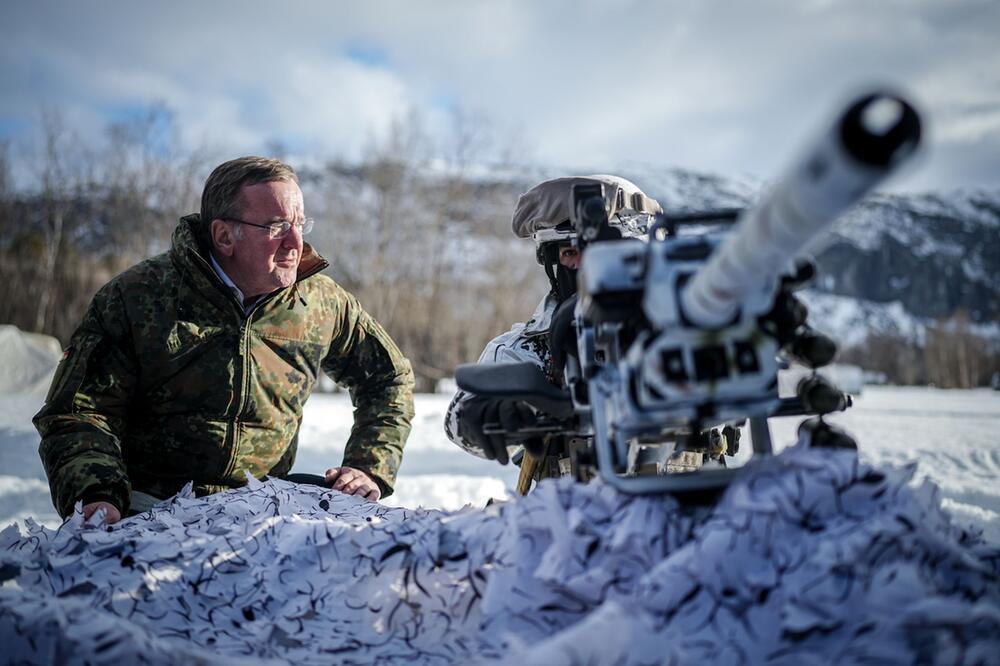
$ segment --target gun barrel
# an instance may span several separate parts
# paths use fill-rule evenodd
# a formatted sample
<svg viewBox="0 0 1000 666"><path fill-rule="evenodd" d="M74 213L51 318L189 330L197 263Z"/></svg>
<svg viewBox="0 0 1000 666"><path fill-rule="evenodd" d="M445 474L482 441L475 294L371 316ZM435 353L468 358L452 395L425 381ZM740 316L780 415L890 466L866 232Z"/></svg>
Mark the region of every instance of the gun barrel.
<svg viewBox="0 0 1000 666"><path fill-rule="evenodd" d="M836 121L762 200L742 215L734 231L690 280L681 293L681 306L687 319L697 325L710 328L724 325L732 319L740 305L755 294L771 288L778 271L839 216L891 173L915 151L920 139L920 119L913 107L898 95L877 91L853 101Z"/></svg>

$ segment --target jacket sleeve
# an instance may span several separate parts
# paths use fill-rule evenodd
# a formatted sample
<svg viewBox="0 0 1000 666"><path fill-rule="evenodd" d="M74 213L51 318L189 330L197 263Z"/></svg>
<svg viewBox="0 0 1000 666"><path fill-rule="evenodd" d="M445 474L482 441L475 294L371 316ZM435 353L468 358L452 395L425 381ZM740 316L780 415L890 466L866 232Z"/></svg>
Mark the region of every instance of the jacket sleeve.
<svg viewBox="0 0 1000 666"><path fill-rule="evenodd" d="M528 337L523 334L524 324L520 323L514 325L510 331L502 334L487 344L478 361L478 364L531 362L544 370L545 361L537 345L533 345ZM485 459L483 452L477 447L468 442L460 435L458 425L464 403L476 395L459 389L451 402L446 413L444 425L446 435L451 441L470 454ZM511 455L520 448L520 444L507 447Z"/></svg>
<svg viewBox="0 0 1000 666"><path fill-rule="evenodd" d="M343 465L362 469L376 481L384 497L392 494L405 442L409 434L414 411L413 404L414 376L409 362L381 326L363 310L355 297L341 290L339 296L341 300L339 318L329 350L322 364L323 370L334 380L349 389L354 409L354 426L345 448Z"/></svg>
<svg viewBox="0 0 1000 666"><path fill-rule="evenodd" d="M128 403L138 374L120 294L113 282L100 290L93 300L80 326L73 335L57 369L43 407L33 420L41 436L39 453L48 478L53 504L63 518L71 513L76 502L108 501L118 507L124 516L129 509L130 487L123 460L122 437Z"/></svg>

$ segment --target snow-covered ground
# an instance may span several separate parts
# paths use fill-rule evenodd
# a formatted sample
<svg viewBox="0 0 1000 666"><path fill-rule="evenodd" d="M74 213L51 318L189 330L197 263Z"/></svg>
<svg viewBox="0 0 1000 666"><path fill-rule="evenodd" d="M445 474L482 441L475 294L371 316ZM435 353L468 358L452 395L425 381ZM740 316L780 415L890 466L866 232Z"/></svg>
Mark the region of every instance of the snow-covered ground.
<svg viewBox="0 0 1000 666"><path fill-rule="evenodd" d="M917 464L916 480L929 478L940 488L943 506L960 522L968 522L983 529L986 538L1000 545L1000 392L987 389L965 391L915 387L867 387L851 409L830 419L854 435L858 442L861 458L879 467ZM796 419L777 420L772 429L777 444L792 442Z"/></svg>
<svg viewBox="0 0 1000 666"><path fill-rule="evenodd" d="M917 478L930 477L941 489L945 507L960 521L968 521L983 529L990 541L1000 542L1000 392L986 390L962 391L909 387L867 387L852 409L831 419L851 432L859 441L862 458L877 465L917 463ZM391 506L456 510L467 504L482 508L490 498L503 498L516 481L516 467L506 467L465 454L446 439L442 424L450 395L418 395L412 434L406 448L395 494L384 502ZM29 516L51 527L60 523L51 506L44 474L37 455L38 437L29 420L41 405L41 395L0 396L0 527ZM346 394L315 394L307 403L294 472L319 473L340 463L352 420L352 407ZM799 419L772 420L773 439L778 450L794 442Z"/></svg>
<svg viewBox="0 0 1000 666"><path fill-rule="evenodd" d="M506 495L506 488L514 488L518 471L512 466L504 466L466 454L449 441L444 434L444 415L450 401L451 395L419 394L415 399L416 413L411 434L406 446L395 493L384 502L390 505L414 508L458 509L469 503L482 508L490 498L503 499ZM321 473L327 468L338 465L343 455L343 443L347 439L352 421L352 407L348 397L341 393L314 395L306 405L304 421L300 434L300 448L293 471Z"/></svg>
<svg viewBox="0 0 1000 666"><path fill-rule="evenodd" d="M469 503L481 507L491 498L503 498L516 481L516 468L505 467L465 454L446 439L443 429L443 417L451 397L442 395L418 395L416 401L417 411L412 434L407 445L395 494L386 500L386 504L396 506L457 509ZM37 454L38 436L31 423L32 416L40 409L45 394L0 395L0 526L29 517L47 526L56 526L61 522L52 507L43 469ZM326 469L340 464L352 421L352 407L347 394L314 394L306 405L304 422L300 435L300 445L294 471L321 474Z"/></svg>

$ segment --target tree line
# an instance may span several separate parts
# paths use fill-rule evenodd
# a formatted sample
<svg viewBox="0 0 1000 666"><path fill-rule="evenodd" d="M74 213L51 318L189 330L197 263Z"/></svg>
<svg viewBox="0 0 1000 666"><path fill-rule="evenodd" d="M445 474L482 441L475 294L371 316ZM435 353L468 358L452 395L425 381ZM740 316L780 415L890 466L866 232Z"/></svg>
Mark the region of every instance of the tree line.
<svg viewBox="0 0 1000 666"><path fill-rule="evenodd" d="M887 333L870 333L861 343L845 349L840 355L841 361L858 365L870 371L883 375L888 383L908 385L932 385L942 388L974 388L988 385L1000 371L1000 340L977 331L966 312L960 310L947 317L942 317L926 325L921 336L909 336Z"/></svg>
<svg viewBox="0 0 1000 666"><path fill-rule="evenodd" d="M387 329L413 363L419 390L433 390L438 381L451 376L457 363L474 361L489 339L528 317L548 286L529 242L513 238L509 219L519 193L539 179L531 175L481 178L475 170L487 156L495 162L512 159L495 148L516 146L495 136L481 120L456 115L451 132L433 140L416 117L401 118L382 139L372 140L359 159L335 159L297 167L309 215L319 222L307 240L331 262L328 274L357 296L365 308ZM210 149L183 149L172 113L155 104L142 113L108 126L99 141L82 141L55 110L39 115L40 142L30 148L0 142L0 276L6 296L0 300L0 322L55 336L65 345L95 292L113 276L145 258L167 250L179 216L199 209L201 189L211 168L234 155L214 154ZM998 343L976 335L962 312L928 326L922 340L875 334L841 354L841 360L884 374L888 382L963 388L985 385L1000 368ZM14 150L28 151L16 164L30 173L15 174ZM275 142L268 152L283 158L286 149Z"/></svg>

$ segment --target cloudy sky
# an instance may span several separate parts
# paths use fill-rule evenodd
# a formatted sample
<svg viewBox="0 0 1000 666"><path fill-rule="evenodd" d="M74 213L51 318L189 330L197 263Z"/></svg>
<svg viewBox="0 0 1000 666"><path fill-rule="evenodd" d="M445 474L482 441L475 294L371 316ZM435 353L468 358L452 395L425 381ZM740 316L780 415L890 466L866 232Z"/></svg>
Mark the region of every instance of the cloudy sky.
<svg viewBox="0 0 1000 666"><path fill-rule="evenodd" d="M861 88L885 82L910 95L927 117L927 150L921 164L896 180L896 189L915 190L998 184L1000 174L1000 4L994 0L837 0L528 2L425 1L421 2L214 2L179 0L155 2L38 1L0 4L0 137L22 146L34 140L42 109L55 109L81 137L101 137L104 127L160 102L171 111L187 147L208 146L224 156L262 152L278 141L293 154L311 158L354 157L385 134L393 121L415 111L432 134L447 136L456 113L483 123L516 160L568 168L611 170L617 165L636 162L732 175L774 176L832 110Z"/></svg>

